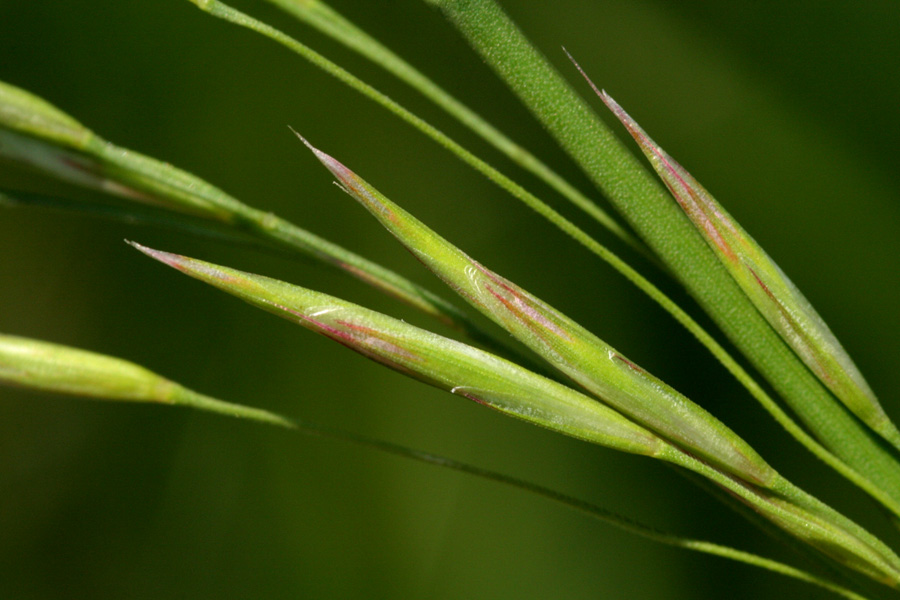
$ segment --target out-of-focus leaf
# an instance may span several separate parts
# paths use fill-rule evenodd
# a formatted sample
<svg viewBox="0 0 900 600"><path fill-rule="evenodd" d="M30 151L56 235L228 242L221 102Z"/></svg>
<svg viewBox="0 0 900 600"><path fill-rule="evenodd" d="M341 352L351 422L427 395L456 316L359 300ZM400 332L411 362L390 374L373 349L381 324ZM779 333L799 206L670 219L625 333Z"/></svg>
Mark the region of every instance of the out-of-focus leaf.
<svg viewBox="0 0 900 600"><path fill-rule="evenodd" d="M37 390L90 397L95 399L182 405L227 415L255 420L292 428L290 421L268 411L222 401L197 393L136 364L114 357L38 340L0 334L0 384L12 385Z"/></svg>

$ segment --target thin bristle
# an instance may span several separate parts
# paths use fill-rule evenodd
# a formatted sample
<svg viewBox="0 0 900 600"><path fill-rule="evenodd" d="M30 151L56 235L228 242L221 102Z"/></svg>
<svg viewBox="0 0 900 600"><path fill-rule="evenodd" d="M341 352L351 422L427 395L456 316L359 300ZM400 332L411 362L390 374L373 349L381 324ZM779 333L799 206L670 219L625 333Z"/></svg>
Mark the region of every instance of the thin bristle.
<svg viewBox="0 0 900 600"><path fill-rule="evenodd" d="M567 56L579 72L585 79L598 96L602 98L606 96L605 91L600 90L592 81L580 65L568 51L563 47L563 50Z"/></svg>
<svg viewBox="0 0 900 600"><path fill-rule="evenodd" d="M289 130L297 136L303 143L305 145L313 151L317 150L309 143L309 141L292 127L293 126L288 125Z"/></svg>

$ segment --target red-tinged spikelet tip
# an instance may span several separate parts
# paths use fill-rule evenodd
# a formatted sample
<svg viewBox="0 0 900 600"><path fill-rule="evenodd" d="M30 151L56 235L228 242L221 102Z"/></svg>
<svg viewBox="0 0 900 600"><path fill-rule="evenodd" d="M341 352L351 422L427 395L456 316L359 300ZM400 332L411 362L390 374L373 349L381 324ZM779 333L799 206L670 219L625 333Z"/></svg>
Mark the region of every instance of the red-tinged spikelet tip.
<svg viewBox="0 0 900 600"><path fill-rule="evenodd" d="M184 256L152 249L132 241L126 240L127 243L146 255L154 259L193 277L215 284L216 280L231 285L239 285L245 282L243 278L224 271L213 265Z"/></svg>
<svg viewBox="0 0 900 600"><path fill-rule="evenodd" d="M341 182L345 185L352 187L356 187L356 175L348 168L334 158L313 146L308 140L292 128L291 130L302 142L305 146L311 150L319 161Z"/></svg>
<svg viewBox="0 0 900 600"><path fill-rule="evenodd" d="M337 179L337 185L352 197L359 201L369 208L376 207L382 214L391 217L392 211L385 204L374 195L368 185L358 175L334 158L311 145L305 138L292 129L295 134L314 154L317 158Z"/></svg>
<svg viewBox="0 0 900 600"><path fill-rule="evenodd" d="M125 242L144 254L158 261L175 268L180 269L183 263L183 257L178 255L157 250L152 249L135 242L126 239Z"/></svg>

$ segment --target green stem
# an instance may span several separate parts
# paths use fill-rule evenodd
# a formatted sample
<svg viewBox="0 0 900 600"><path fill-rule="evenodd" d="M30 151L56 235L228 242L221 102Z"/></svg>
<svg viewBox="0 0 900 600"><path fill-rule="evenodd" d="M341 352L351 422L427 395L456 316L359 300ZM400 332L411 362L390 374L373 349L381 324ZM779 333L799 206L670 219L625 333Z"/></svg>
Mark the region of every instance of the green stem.
<svg viewBox="0 0 900 600"><path fill-rule="evenodd" d="M840 446L845 452L837 458L812 439L775 403L732 357L694 320L651 283L611 252L547 205L458 145L445 135L362 81L294 39L216 0L192 0L203 10L215 16L260 33L283 45L414 126L508 191L609 264L658 303L699 340L750 392L774 418L814 454L864 490L900 517L900 469L858 425L848 434L863 450L854 452L852 442ZM831 406L823 410L830 413L829 420L841 422L840 407ZM871 463L858 459L861 454L871 454L874 458ZM713 256L714 271L722 269ZM895 480L898 484L893 488L888 485ZM726 273L727 283L734 285ZM846 455L857 459L851 462ZM651 180L651 185L660 188Z"/></svg>
<svg viewBox="0 0 900 600"><path fill-rule="evenodd" d="M606 262L655 301L703 344L738 381L743 385L784 428L815 455L884 505L891 512L900 518L900 500L886 493L880 487L825 449L792 420L719 343L682 309L653 284L616 255L557 212L454 142L438 130L341 68L290 37L216 0L210 0L201 4L201 8L213 15L258 32L287 47L414 126L516 196L528 206L546 218L569 236Z"/></svg>
<svg viewBox="0 0 900 600"><path fill-rule="evenodd" d="M279 415L263 410L213 399L180 387L174 403L207 411L295 430L302 434L348 442L367 448L463 473L515 488L556 502L628 532L662 544L720 557L760 568L815 585L851 600L866 600L863 596L826 579L777 561L730 547L706 541L682 537L661 531L593 504L533 483L441 456L378 440L304 421L293 421Z"/></svg>
<svg viewBox="0 0 900 600"><path fill-rule="evenodd" d="M515 356L507 344L479 327L463 312L447 301L393 272L379 265L273 215L250 207L196 176L163 162L108 142L55 107L24 90L0 82L0 153L65 181L125 199L129 204L120 211L112 208L105 210L85 205L85 211L121 217L131 211L133 206L156 205L177 214L201 217L209 221L247 231L260 240L291 252L307 255L357 278L468 335L471 339L504 353ZM32 195L24 199L37 204L60 204ZM174 215L166 224L179 226Z"/></svg>
<svg viewBox="0 0 900 600"><path fill-rule="evenodd" d="M730 494L782 529L809 544L841 565L848 567L894 589L900 589L900 558L883 542L856 523L810 495L780 476L765 489L761 489L734 478L672 446L663 446L655 457L693 471L720 486Z"/></svg>
<svg viewBox="0 0 900 600"><path fill-rule="evenodd" d="M508 157L512 161L533 174L594 219L623 241L649 259L656 261L656 257L648 251L646 245L626 230L600 207L527 150L512 140L407 62L323 2L303 0L267 0L285 11L359 53L408 84Z"/></svg>
<svg viewBox="0 0 900 600"><path fill-rule="evenodd" d="M178 385L173 391L171 398L172 403L222 415L274 425L290 429L298 429L298 424L282 416L265 410L219 400L193 391Z"/></svg>
<svg viewBox="0 0 900 600"><path fill-rule="evenodd" d="M821 443L870 483L866 489L879 488L878 499L890 497L889 509L895 513L900 502L900 465L889 450L836 401L770 327L728 274L683 213L653 177L615 137L492 0L424 0L439 7L482 56L491 65L654 250L708 314L781 395ZM667 307L684 326L687 322ZM722 361L718 349L712 352Z"/></svg>

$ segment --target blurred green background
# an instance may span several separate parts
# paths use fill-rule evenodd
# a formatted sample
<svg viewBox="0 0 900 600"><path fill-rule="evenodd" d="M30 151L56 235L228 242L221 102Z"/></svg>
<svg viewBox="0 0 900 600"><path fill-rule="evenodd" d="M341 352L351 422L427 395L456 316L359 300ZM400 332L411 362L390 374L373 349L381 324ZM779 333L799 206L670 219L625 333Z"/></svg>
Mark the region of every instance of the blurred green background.
<svg viewBox="0 0 900 600"><path fill-rule="evenodd" d="M653 544L516 490L367 450L183 410L74 401L0 388L0 598L698 598L827 597L823 592L745 567ZM612 271L409 127L270 41L205 15L185 0L4 1L0 3L0 79L42 95L108 139L192 171L255 207L270 210L439 290L440 286L368 216L332 185L329 175L286 129L290 124L478 259L555 305L723 419L794 481L898 543L872 506L790 441L681 329ZM900 168L900 6L896 2L652 1L507 0L502 4L569 79L588 94L559 49L561 45L756 236L828 320L895 418L900 416L896 380L900 356ZM333 344L155 264L124 244L123 238L303 284L428 326L419 316L328 270L178 233L35 209L0 211L0 330L126 357L206 393L447 455L553 487L667 530L793 558L668 468L547 433L403 378ZM441 17L418 0L334 0L331 5L375 35L587 191L591 187ZM580 216L477 139L375 67L261 2L246 1L238 6L292 33L428 119L575 218ZM27 189L57 189L8 164L0 164L0 184ZM593 224L586 228L642 267L647 267Z"/></svg>

